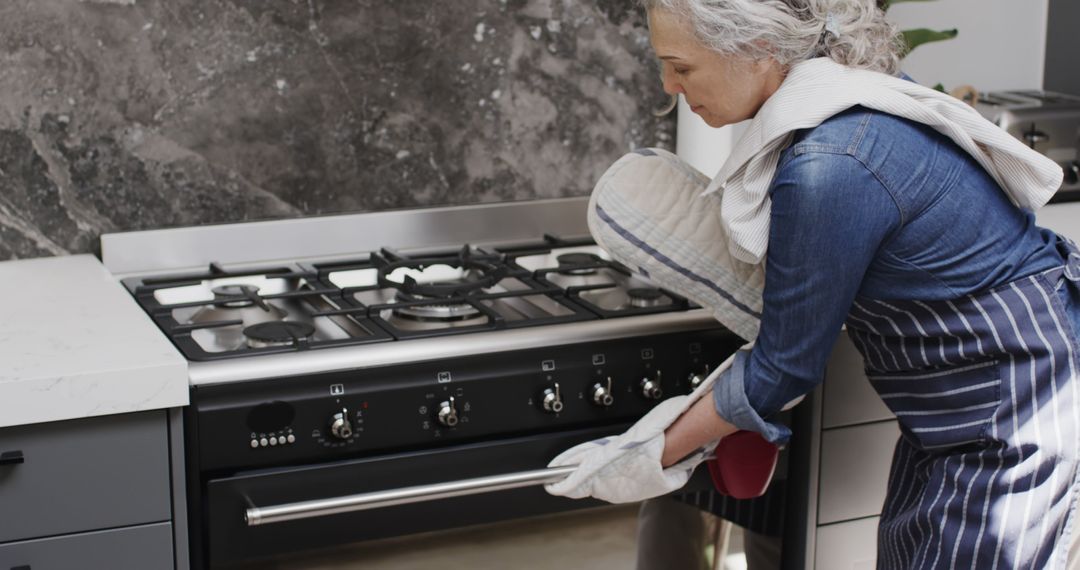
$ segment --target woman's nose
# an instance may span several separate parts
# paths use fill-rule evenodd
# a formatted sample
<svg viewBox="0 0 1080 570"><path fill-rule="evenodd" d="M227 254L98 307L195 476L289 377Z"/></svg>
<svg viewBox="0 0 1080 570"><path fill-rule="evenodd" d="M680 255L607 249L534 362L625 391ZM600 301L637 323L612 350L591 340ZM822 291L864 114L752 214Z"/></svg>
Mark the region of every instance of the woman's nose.
<svg viewBox="0 0 1080 570"><path fill-rule="evenodd" d="M684 91L682 87L675 79L672 72L666 69L664 69L661 74L662 85L664 92L670 95L677 95L683 93Z"/></svg>

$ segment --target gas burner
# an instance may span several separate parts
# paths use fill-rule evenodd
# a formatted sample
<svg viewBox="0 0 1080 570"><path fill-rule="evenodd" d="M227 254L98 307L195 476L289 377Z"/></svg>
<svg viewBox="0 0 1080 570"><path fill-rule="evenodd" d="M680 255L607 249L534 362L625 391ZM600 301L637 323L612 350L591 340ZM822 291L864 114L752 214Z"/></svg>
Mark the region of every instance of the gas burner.
<svg viewBox="0 0 1080 570"><path fill-rule="evenodd" d="M576 267L581 266L594 265L603 261L600 257L594 254L582 252L574 252L559 255L555 258L559 265L559 273L570 275L591 275L597 272L597 267Z"/></svg>
<svg viewBox="0 0 1080 570"><path fill-rule="evenodd" d="M215 300L234 297L245 297L244 299L227 301L219 304L219 306L230 308L243 308L255 305L255 299L259 291L259 287L253 285L233 284L228 285L221 285L213 287L211 291L214 296Z"/></svg>
<svg viewBox="0 0 1080 570"><path fill-rule="evenodd" d="M380 286L396 288L410 295L432 298L443 298L459 296L479 292L496 284L506 276L508 270L503 266L463 257L457 260L433 259L405 260L389 264L378 269L378 282Z"/></svg>
<svg viewBox="0 0 1080 570"><path fill-rule="evenodd" d="M413 320L433 322L452 322L465 320L475 317L480 314L480 310L468 303L455 303L451 302L445 303L434 302L426 304L394 307L392 312L399 317ZM408 302L416 299L402 298L396 298L394 302Z"/></svg>
<svg viewBox="0 0 1080 570"><path fill-rule="evenodd" d="M645 308L658 306L664 303L664 296L658 289L652 288L631 288L626 291L629 298L629 302L630 306L638 308Z"/></svg>
<svg viewBox="0 0 1080 570"><path fill-rule="evenodd" d="M315 327L307 323L288 321L274 321L261 323L245 327L242 332L247 339L248 346L252 348L261 348L273 346L287 346L297 344L315 334Z"/></svg>

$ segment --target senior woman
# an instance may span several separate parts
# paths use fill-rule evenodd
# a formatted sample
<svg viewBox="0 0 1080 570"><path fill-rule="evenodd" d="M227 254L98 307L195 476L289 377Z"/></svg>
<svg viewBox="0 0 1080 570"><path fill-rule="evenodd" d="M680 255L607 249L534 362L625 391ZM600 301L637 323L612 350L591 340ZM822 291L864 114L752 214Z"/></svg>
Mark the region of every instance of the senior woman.
<svg viewBox="0 0 1080 570"><path fill-rule="evenodd" d="M662 65L664 91L681 96L713 128L751 119L749 128L713 184L723 189L724 229L737 258L764 264L765 279L758 337L714 384L713 397L696 400L664 431L661 464L668 468L707 444L742 428L781 444L791 432L774 418L785 403L813 389L821 380L830 350L843 325L863 356L868 376L901 425L878 534L878 568L1066 568L1075 535L1080 418L1077 388L1080 323L1080 255L1072 244L1035 225L1031 210L1042 205L1061 183L1057 167L947 96L898 77L898 35L872 0L646 0L653 48Z"/></svg>

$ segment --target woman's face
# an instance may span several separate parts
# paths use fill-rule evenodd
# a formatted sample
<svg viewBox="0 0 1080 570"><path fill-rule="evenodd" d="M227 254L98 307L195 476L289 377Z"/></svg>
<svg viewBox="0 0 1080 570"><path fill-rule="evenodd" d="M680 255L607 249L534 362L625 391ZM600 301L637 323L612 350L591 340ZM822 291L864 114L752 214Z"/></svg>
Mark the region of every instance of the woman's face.
<svg viewBox="0 0 1080 570"><path fill-rule="evenodd" d="M663 10L653 9L648 14L651 41L654 51L661 62L663 88L669 95L682 94L693 112L701 116L709 126L720 127L752 118L772 93L776 91L783 79L783 74L774 60L756 61L720 54L705 47L696 38L690 25L683 20Z"/></svg>

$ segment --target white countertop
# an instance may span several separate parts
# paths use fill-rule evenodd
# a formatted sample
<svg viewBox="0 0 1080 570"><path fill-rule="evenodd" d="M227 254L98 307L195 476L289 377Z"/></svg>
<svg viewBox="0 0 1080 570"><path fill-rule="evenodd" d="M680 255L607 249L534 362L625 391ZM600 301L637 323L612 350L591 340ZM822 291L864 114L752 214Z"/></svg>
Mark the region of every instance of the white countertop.
<svg viewBox="0 0 1080 570"><path fill-rule="evenodd" d="M91 254L13 261L0 263L0 427L181 406L188 404L187 362L116 279Z"/></svg>

